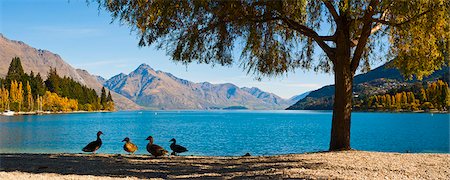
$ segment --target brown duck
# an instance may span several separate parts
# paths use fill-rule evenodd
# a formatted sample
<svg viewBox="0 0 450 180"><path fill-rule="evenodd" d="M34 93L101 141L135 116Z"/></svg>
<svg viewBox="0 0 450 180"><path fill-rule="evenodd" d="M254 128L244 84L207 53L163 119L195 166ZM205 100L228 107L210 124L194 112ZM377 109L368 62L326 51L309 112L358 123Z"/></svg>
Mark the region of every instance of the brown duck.
<svg viewBox="0 0 450 180"><path fill-rule="evenodd" d="M132 143L128 137L127 137L121 142L125 142L124 146L123 144L123 149L127 152L133 154L134 154L134 152L138 150L138 147L134 144Z"/></svg>
<svg viewBox="0 0 450 180"><path fill-rule="evenodd" d="M102 143L102 140L100 139L100 135L104 134L100 131L98 131L97 134L97 140L91 142L82 149L82 151L87 152L93 152L95 155L96 150L97 150L101 147Z"/></svg>
<svg viewBox="0 0 450 180"><path fill-rule="evenodd" d="M151 154L156 157L161 156L163 156L167 154L169 152L160 146L155 144L153 144L153 138L154 137L150 136L145 140L149 140L149 142L146 147L147 151Z"/></svg>
<svg viewBox="0 0 450 180"><path fill-rule="evenodd" d="M173 152L171 154L176 156L178 152L179 153L182 153L188 151L186 148L180 145L178 145L176 144L176 140L177 139L173 138L168 142L172 142L172 145L171 143L170 147Z"/></svg>

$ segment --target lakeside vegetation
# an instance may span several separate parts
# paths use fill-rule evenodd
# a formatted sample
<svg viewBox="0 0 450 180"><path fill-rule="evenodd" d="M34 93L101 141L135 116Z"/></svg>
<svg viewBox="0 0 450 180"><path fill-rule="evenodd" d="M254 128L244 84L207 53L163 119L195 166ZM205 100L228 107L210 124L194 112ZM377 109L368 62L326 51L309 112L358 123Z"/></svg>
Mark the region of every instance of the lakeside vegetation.
<svg viewBox="0 0 450 180"><path fill-rule="evenodd" d="M448 111L450 104L450 96L449 87L448 83L441 80L435 81L422 84L418 83L408 89L393 89L386 93L382 94L368 96L360 100L354 100L355 102L354 109L362 111L431 111Z"/></svg>
<svg viewBox="0 0 450 180"><path fill-rule="evenodd" d="M110 93L107 94L105 88L102 88L100 98L97 94L95 90L83 85L69 77L60 77L57 73L56 68L51 68L47 76L47 80L43 80L40 74L34 75L33 71L29 74L25 73L21 64L20 58L14 57L11 62L5 79L0 78L0 111L9 110L20 112L49 111L53 112L90 111L98 111L102 110L107 111L115 111L114 102Z"/></svg>

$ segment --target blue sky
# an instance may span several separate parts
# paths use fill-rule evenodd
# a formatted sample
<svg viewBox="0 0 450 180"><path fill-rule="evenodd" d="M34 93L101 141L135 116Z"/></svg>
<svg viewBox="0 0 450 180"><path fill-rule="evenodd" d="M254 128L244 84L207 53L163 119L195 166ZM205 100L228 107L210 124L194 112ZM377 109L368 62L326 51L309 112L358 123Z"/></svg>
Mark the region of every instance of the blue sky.
<svg viewBox="0 0 450 180"><path fill-rule="evenodd" d="M272 92L282 97L287 98L308 91L318 89L324 85L333 84L333 74L325 74L299 69L294 73L290 73L286 76L256 81L252 75L247 75L245 71L236 65L231 67L214 66L194 63L187 66L171 61L163 50L157 50L153 47L145 47L141 48L137 46L138 40L136 35L125 26L121 26L116 22L111 24L111 18L107 12L99 11L96 4L87 5L85 0L44 0L40 1L34 0L1 0L0 23L0 32L9 39L22 41L36 48L49 50L60 55L63 59L74 67L88 70L92 74L108 78L120 73L127 74L143 63L148 64L157 70L169 72L181 78L196 82L233 83L241 87L257 87L266 91Z"/></svg>

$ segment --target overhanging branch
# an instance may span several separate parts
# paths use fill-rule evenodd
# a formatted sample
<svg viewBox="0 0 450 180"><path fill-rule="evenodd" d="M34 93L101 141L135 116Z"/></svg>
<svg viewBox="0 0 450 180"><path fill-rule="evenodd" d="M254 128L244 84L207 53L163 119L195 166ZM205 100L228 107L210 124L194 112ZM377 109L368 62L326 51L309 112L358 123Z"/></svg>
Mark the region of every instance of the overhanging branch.
<svg viewBox="0 0 450 180"><path fill-rule="evenodd" d="M302 24L301 24L294 20L290 19L286 17L281 17L282 21L286 23L289 28L293 29L306 36L311 38L318 44L331 60L332 60L334 56L334 52L333 48L332 48L325 43L325 41L334 41L336 37L332 36L319 36L315 31L308 27Z"/></svg>

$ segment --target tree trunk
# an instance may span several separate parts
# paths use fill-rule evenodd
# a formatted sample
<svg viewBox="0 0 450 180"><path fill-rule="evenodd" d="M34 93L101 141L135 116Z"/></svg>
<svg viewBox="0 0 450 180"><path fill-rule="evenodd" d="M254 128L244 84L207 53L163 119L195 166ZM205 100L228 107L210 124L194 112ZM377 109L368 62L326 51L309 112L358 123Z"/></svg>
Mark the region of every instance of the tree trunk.
<svg viewBox="0 0 450 180"><path fill-rule="evenodd" d="M351 60L350 56L351 52L349 31L346 21L342 21L341 27L337 29L336 52L333 65L335 77L335 91L332 124L330 146L329 150L332 151L343 150L347 150L351 149L350 144L350 127L351 121L352 99L352 92L353 76L354 74L351 68Z"/></svg>
<svg viewBox="0 0 450 180"><path fill-rule="evenodd" d="M340 67L336 67L335 78L335 94L333 111L332 124L331 136L330 147L329 151L343 150L347 150L351 149L350 144L350 128L351 122L352 100L352 92L353 74L351 71L349 66L337 65Z"/></svg>

